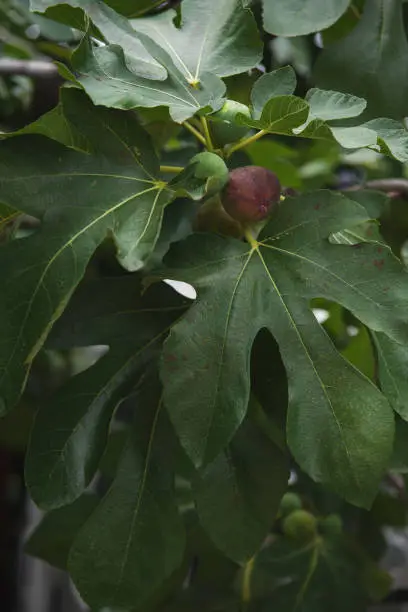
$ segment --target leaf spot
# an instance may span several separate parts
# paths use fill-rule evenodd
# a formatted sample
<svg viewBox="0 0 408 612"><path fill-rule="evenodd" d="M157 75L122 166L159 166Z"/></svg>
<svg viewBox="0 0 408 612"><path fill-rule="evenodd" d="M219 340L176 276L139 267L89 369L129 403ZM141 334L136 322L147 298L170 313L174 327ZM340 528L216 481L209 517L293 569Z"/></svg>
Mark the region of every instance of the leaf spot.
<svg viewBox="0 0 408 612"><path fill-rule="evenodd" d="M373 263L375 267L379 268L377 269L382 269L382 268L384 264L384 259L378 259L380 260L375 259Z"/></svg>

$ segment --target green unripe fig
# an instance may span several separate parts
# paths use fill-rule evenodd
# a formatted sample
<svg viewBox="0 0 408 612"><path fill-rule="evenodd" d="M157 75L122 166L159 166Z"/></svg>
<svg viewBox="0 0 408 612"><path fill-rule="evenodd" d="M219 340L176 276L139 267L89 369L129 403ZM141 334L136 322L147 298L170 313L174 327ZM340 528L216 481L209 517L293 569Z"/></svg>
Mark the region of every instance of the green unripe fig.
<svg viewBox="0 0 408 612"><path fill-rule="evenodd" d="M289 538L300 544L306 543L314 539L317 534L317 520L312 514L304 510L300 509L294 511L284 519L282 527L284 535Z"/></svg>
<svg viewBox="0 0 408 612"><path fill-rule="evenodd" d="M213 118L217 120L226 121L233 121L238 113L241 113L245 115L249 118L251 116L249 107L241 103L234 100L227 99L224 104L222 108L211 116Z"/></svg>
<svg viewBox="0 0 408 612"><path fill-rule="evenodd" d="M331 514L326 517L320 521L320 530L324 535L331 536L336 536L340 535L343 529L343 522L341 516L337 514Z"/></svg>
<svg viewBox="0 0 408 612"><path fill-rule="evenodd" d="M242 138L246 135L249 129L248 127L237 125L235 122L235 118L238 113L241 113L250 118L251 114L249 108L244 104L231 100L227 100L221 109L209 117L211 121L211 134L216 147L222 147L227 144L233 143Z"/></svg>
<svg viewBox="0 0 408 612"><path fill-rule="evenodd" d="M280 201L281 187L279 180L275 174L269 170L265 168L257 166L245 166L233 170L230 172L228 181L222 192L221 198L225 210L231 217L245 224L259 222L267 217L276 203Z"/></svg>
<svg viewBox="0 0 408 612"><path fill-rule="evenodd" d="M300 497L296 493L288 492L283 495L281 502L279 512L282 517L286 517L293 512L302 508L302 503Z"/></svg>

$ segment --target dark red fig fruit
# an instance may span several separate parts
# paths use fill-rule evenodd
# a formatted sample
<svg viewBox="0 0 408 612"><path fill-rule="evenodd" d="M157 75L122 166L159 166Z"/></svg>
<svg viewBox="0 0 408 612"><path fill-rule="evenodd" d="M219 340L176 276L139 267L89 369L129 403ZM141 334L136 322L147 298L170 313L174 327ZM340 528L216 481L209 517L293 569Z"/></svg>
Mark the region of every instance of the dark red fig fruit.
<svg viewBox="0 0 408 612"><path fill-rule="evenodd" d="M245 166L230 171L228 182L224 188L222 195L222 202L225 210L231 217L243 223L248 223L260 221L266 218L271 211L274 205L279 201L281 192L281 185L276 175L265 168L256 166Z"/></svg>

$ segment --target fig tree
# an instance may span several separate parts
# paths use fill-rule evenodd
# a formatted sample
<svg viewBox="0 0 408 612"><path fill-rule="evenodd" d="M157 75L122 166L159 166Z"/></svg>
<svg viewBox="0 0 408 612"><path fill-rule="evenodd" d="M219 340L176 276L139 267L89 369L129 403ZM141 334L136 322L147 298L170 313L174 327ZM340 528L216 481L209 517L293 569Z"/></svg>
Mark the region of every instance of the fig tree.
<svg viewBox="0 0 408 612"><path fill-rule="evenodd" d="M276 203L280 201L281 186L278 178L274 173L265 168L257 166L246 166L231 170L228 181L222 192L222 202L225 210L231 217L241 222L246 224L259 222L267 217Z"/></svg>

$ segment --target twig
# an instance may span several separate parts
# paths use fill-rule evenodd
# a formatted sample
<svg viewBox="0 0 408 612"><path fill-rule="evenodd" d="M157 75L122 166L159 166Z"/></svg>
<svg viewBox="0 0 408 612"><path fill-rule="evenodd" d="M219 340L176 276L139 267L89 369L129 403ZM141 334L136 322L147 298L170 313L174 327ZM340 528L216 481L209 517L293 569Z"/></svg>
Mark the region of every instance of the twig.
<svg viewBox="0 0 408 612"><path fill-rule="evenodd" d="M57 67L52 62L45 60L22 60L11 58L0 58L0 76L8 76L19 75L42 79L46 79L56 77L58 73Z"/></svg>
<svg viewBox="0 0 408 612"><path fill-rule="evenodd" d="M380 179L368 181L362 186L365 188L382 191L387 193L394 192L408 196L408 180L401 178L391 178L387 179Z"/></svg>

